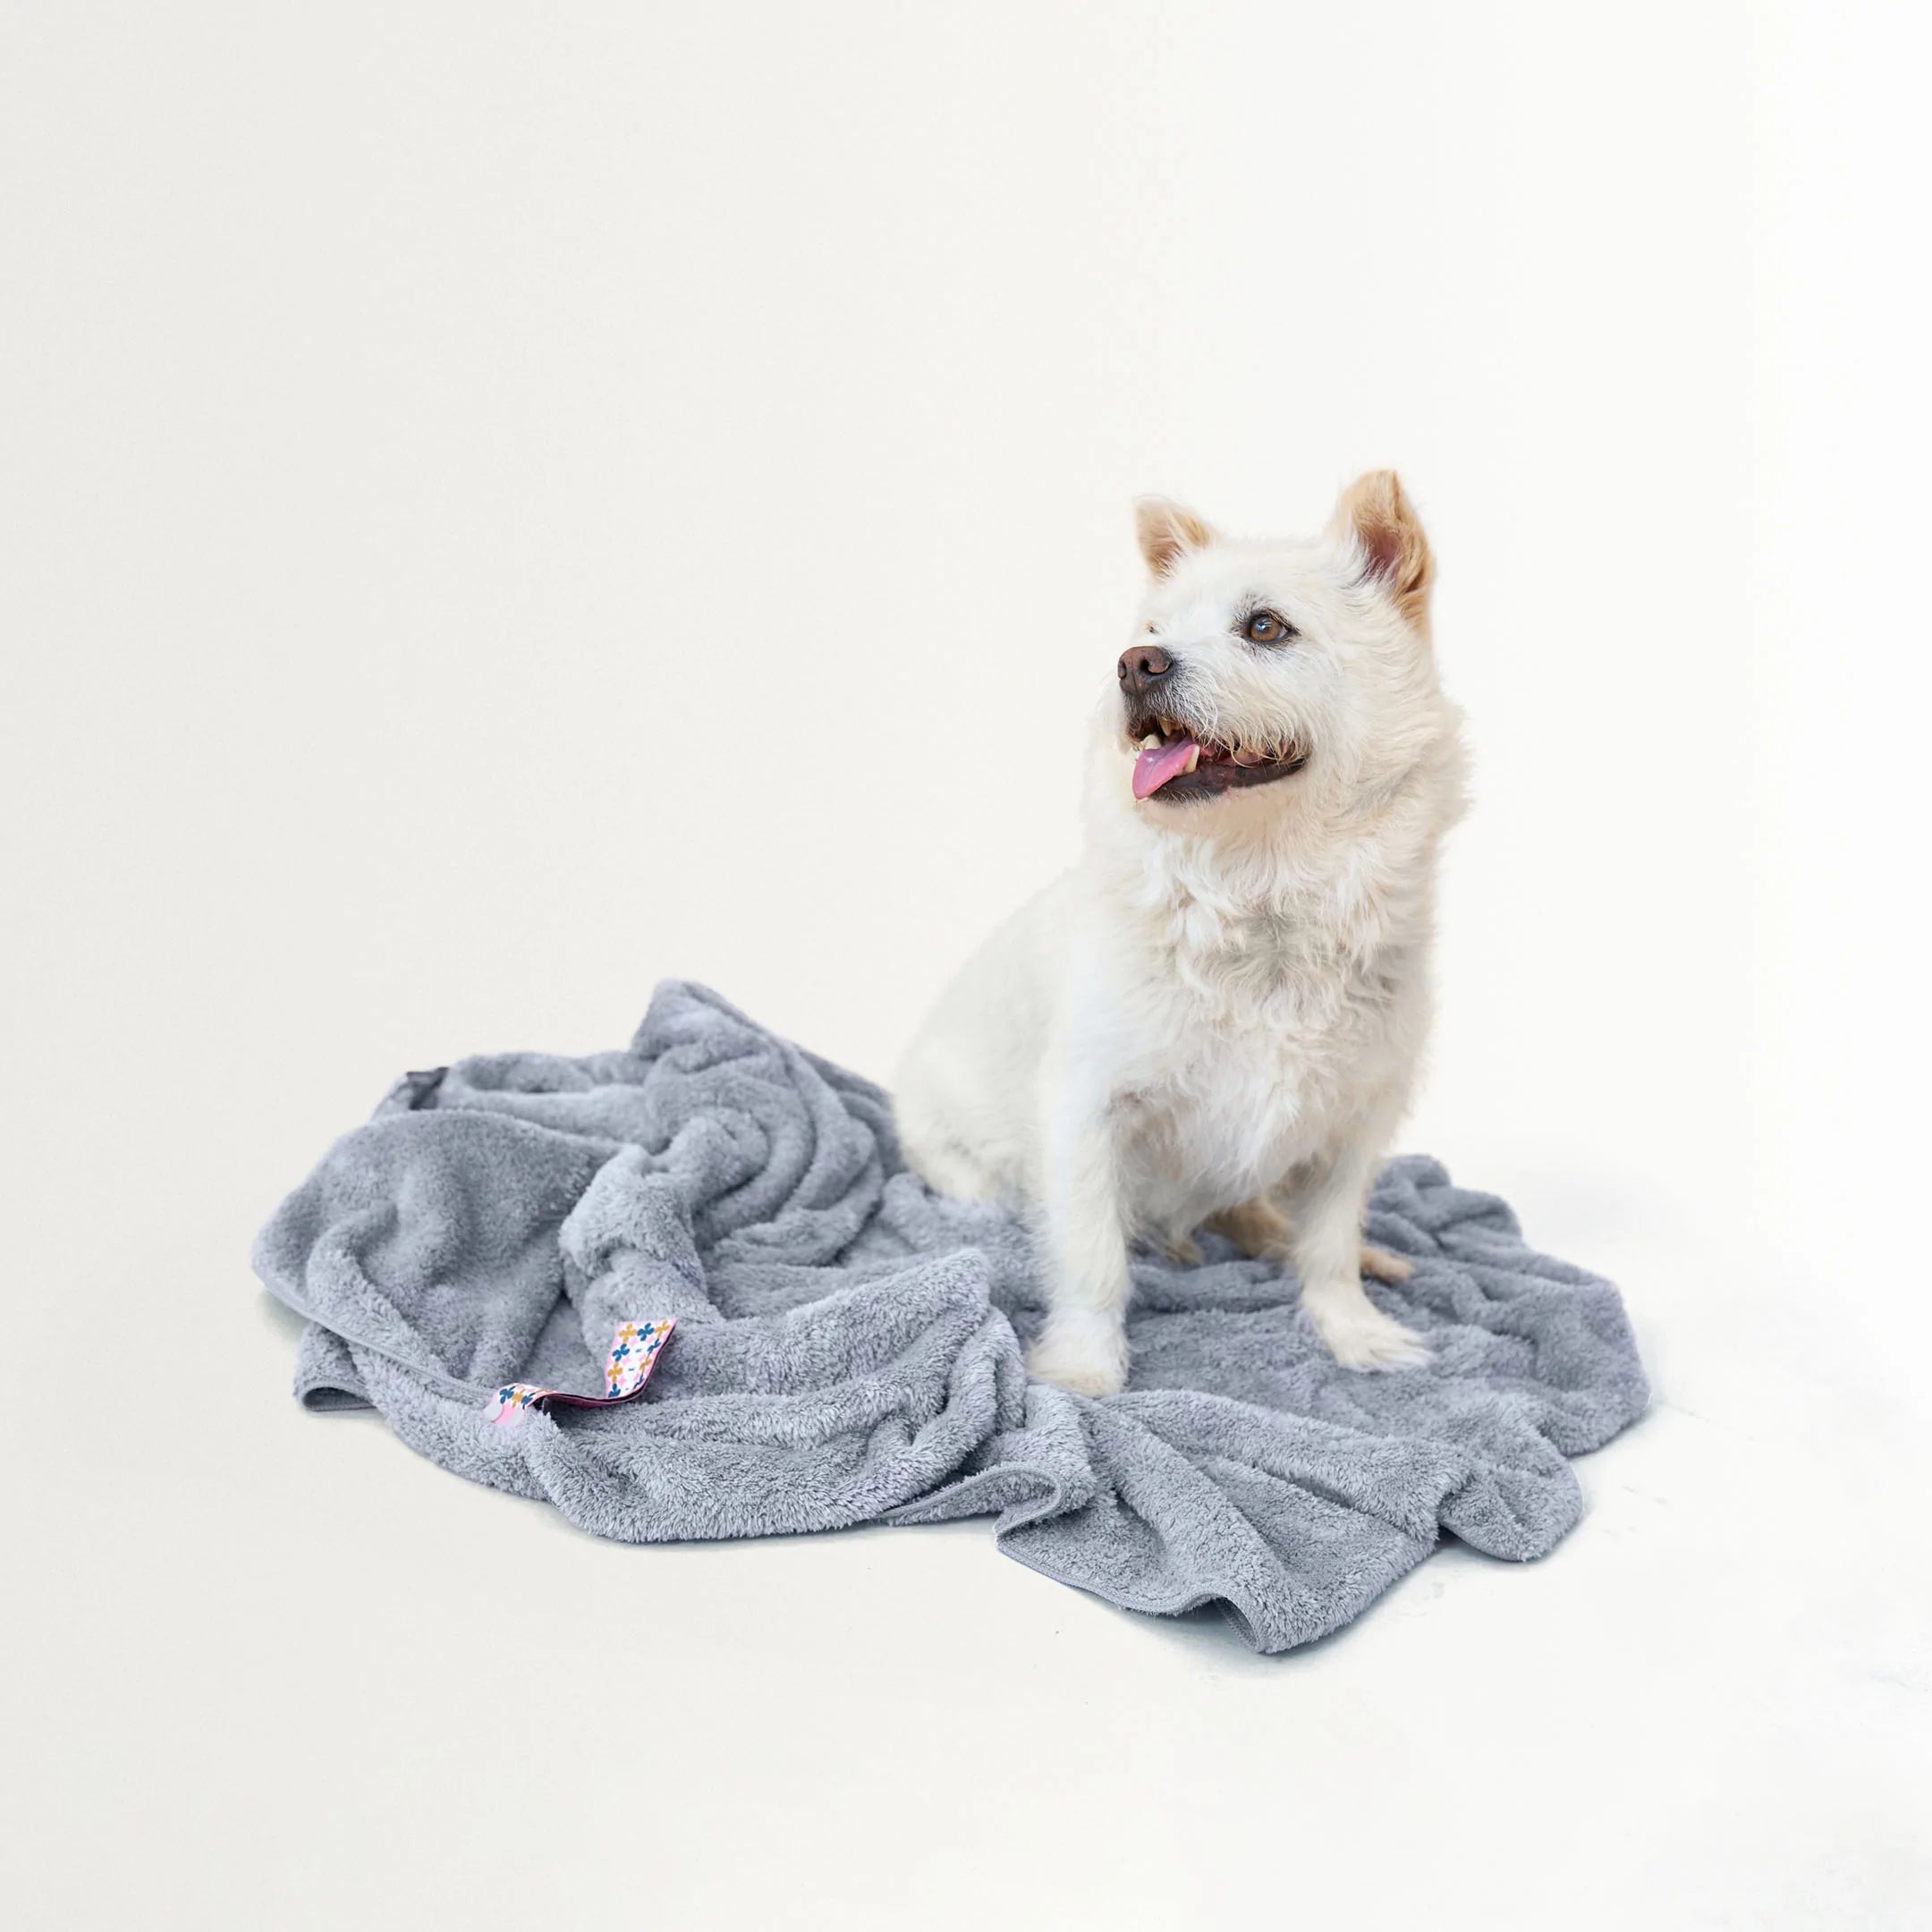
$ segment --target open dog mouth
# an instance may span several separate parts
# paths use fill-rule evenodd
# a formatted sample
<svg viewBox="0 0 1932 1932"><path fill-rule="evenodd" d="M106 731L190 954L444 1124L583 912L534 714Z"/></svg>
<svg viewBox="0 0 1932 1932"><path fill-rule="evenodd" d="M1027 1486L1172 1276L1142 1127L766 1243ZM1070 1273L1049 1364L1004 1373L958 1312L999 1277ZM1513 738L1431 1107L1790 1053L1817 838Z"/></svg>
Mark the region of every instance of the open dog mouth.
<svg viewBox="0 0 1932 1932"><path fill-rule="evenodd" d="M1299 744L1286 746L1231 744L1195 735L1187 726L1157 713L1142 713L1129 718L1127 736L1140 747L1132 775L1132 789L1137 801L1160 795L1164 801L1206 797L1287 777L1305 766L1309 753Z"/></svg>

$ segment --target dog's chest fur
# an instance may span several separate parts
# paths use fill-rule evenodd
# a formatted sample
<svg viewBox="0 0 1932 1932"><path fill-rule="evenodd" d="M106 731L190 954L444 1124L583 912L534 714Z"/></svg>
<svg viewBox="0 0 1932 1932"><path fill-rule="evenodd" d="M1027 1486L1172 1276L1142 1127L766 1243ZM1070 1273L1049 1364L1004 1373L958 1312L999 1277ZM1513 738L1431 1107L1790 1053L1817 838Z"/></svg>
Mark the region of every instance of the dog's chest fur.
<svg viewBox="0 0 1932 1932"><path fill-rule="evenodd" d="M1367 867L1322 879L1273 878L1266 894L1244 895L1213 876L1145 877L1130 920L1117 929L1131 987L1123 1003L1129 1072L1124 1093L1134 1199L1146 1229L1182 1233L1209 1215L1264 1192L1334 1140L1337 1130L1383 1105L1405 1082L1419 1025L1427 910L1414 890L1392 890Z"/></svg>

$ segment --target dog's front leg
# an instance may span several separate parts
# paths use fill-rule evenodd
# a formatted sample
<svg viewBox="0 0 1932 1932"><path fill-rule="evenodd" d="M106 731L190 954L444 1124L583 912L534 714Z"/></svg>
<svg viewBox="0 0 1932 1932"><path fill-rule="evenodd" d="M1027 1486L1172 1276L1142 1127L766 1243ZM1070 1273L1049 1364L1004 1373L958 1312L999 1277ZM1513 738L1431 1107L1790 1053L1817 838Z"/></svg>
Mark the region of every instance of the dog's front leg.
<svg viewBox="0 0 1932 1932"><path fill-rule="evenodd" d="M1365 1253L1361 1240L1362 1210L1377 1157L1367 1142L1340 1146L1290 1176L1283 1190L1292 1219L1291 1243L1301 1286L1302 1304L1316 1329L1339 1362L1355 1369L1384 1369L1412 1366L1426 1360L1429 1350L1421 1338L1377 1309L1365 1293L1360 1276Z"/></svg>
<svg viewBox="0 0 1932 1932"><path fill-rule="evenodd" d="M1078 1394L1097 1396L1117 1393L1125 1385L1128 1360L1125 1313L1131 1288L1116 1126L1108 1106L1063 1098L1046 1123L1041 1210L1049 1314L1028 1357L1031 1374Z"/></svg>

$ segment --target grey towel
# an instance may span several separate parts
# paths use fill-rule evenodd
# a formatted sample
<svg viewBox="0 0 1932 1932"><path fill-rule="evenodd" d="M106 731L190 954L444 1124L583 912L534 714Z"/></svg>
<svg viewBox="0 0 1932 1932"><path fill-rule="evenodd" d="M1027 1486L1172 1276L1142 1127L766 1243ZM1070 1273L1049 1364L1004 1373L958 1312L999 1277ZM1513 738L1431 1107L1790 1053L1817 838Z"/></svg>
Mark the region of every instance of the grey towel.
<svg viewBox="0 0 1932 1932"><path fill-rule="evenodd" d="M1581 1494L1566 1458L1599 1446L1642 1411L1648 1391L1618 1295L1606 1282L1530 1250L1502 1201L1455 1187L1433 1160L1396 1159L1374 1190L1368 1236L1416 1264L1409 1284L1371 1292L1436 1345L1427 1368L1374 1377L1338 1368L1299 1316L1293 1279L1205 1235L1202 1265L1136 1257L1131 1387L1098 1402L1027 1380L1021 1351L1044 1312L1027 1232L1004 1209L933 1196L902 1164L879 1089L768 1033L707 989L664 984L629 1049L575 1059L526 1054L477 1057L404 1080L283 1205L258 1241L255 1264L267 1287L309 1322L299 1352L296 1391L311 1408L373 1404L410 1446L464 1477L553 1503L577 1526L629 1542L729 1537L993 1513L1005 1551L1038 1570L1132 1609L1169 1614L1218 1603L1255 1648L1275 1652L1335 1631L1429 1553L1444 1529L1489 1555L1522 1560L1546 1553L1580 1517ZM506 1427L485 1419L496 1387L513 1379L593 1394L616 1325L673 1314L680 1323L642 1399L621 1408L530 1411Z"/></svg>

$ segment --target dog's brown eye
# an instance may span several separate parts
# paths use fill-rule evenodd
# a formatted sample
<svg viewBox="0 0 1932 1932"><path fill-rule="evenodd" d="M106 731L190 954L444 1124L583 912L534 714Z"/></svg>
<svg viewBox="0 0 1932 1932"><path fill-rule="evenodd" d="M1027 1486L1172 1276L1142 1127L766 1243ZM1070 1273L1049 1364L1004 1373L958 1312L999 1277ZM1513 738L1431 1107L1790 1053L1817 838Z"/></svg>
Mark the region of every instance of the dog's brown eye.
<svg viewBox="0 0 1932 1932"><path fill-rule="evenodd" d="M1296 634L1292 627L1275 613L1264 609L1253 613L1248 619L1242 633L1247 640L1258 644L1270 645L1283 643Z"/></svg>

